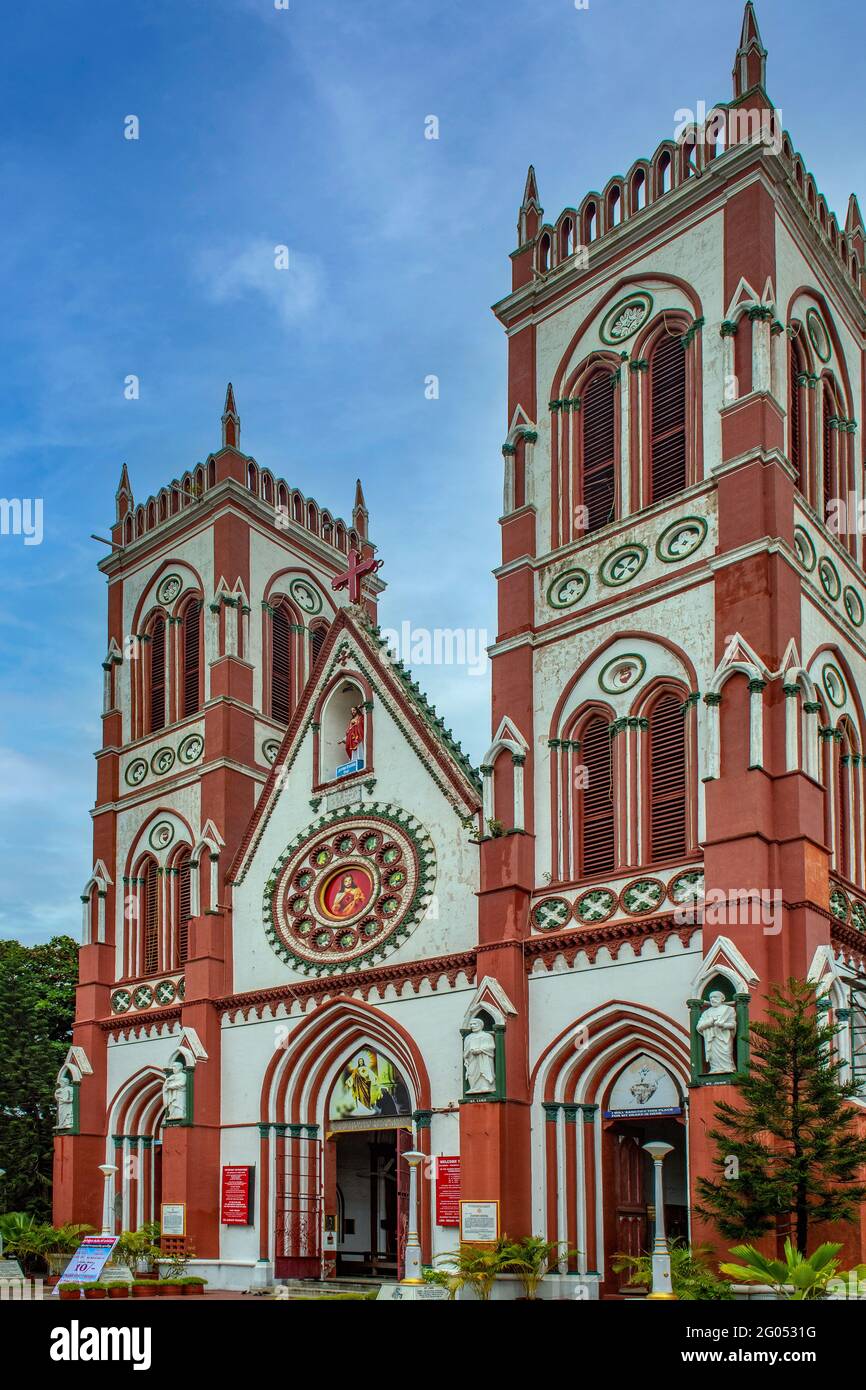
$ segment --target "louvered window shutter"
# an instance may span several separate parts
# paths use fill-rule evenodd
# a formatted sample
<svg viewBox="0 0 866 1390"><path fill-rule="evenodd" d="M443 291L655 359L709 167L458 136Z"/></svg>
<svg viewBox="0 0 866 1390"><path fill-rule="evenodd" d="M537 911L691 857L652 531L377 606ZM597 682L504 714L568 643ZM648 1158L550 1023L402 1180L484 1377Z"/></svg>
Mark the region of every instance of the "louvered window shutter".
<svg viewBox="0 0 866 1390"><path fill-rule="evenodd" d="M143 966L145 974L154 974L158 968L158 932L159 910L159 878L155 861L149 859L146 870L144 890L144 939Z"/></svg>
<svg viewBox="0 0 866 1390"><path fill-rule="evenodd" d="M651 500L655 502L674 494L686 487L686 452L685 439L686 399L686 373L685 352L680 341L663 333L651 353L650 370Z"/></svg>
<svg viewBox="0 0 866 1390"><path fill-rule="evenodd" d="M581 406L582 436L582 489L581 502L587 509L586 532L592 532L614 519L615 497L615 425L617 397L608 369L594 374L582 394Z"/></svg>
<svg viewBox="0 0 866 1390"><path fill-rule="evenodd" d="M594 717L587 722L581 737L581 761L586 770L586 785L582 792L580 828L580 873L583 878L610 873L614 867L614 813L612 787L612 751L607 722L600 717Z"/></svg>
<svg viewBox="0 0 866 1390"><path fill-rule="evenodd" d="M319 624L311 630L310 636L311 658L311 669L317 661L326 637L327 629L324 624Z"/></svg>
<svg viewBox="0 0 866 1390"><path fill-rule="evenodd" d="M187 605L184 613L183 624L184 663L183 716L193 715L199 707L200 646L201 624L201 605L196 600Z"/></svg>
<svg viewBox="0 0 866 1390"><path fill-rule="evenodd" d="M801 389L798 383L798 377L800 373L800 364L795 350L792 346L789 351L789 456L796 475L795 485L802 491L802 473Z"/></svg>
<svg viewBox="0 0 866 1390"><path fill-rule="evenodd" d="M166 666L165 621L159 616L153 624L151 631L150 656L150 732L162 729L165 725L165 684Z"/></svg>
<svg viewBox="0 0 866 1390"><path fill-rule="evenodd" d="M186 963L188 955L188 941L191 895L191 870L190 855L186 852L179 861L178 894L178 931L177 942L178 964L182 965Z"/></svg>
<svg viewBox="0 0 866 1390"><path fill-rule="evenodd" d="M285 608L282 604L274 612L272 620L271 697L271 713L273 718L285 724L288 724L290 708L290 625Z"/></svg>
<svg viewBox="0 0 866 1390"><path fill-rule="evenodd" d="M663 861L682 857L686 852L686 806L685 723L679 702L673 695L661 695L653 706L649 718L650 802L650 854L652 861Z"/></svg>
<svg viewBox="0 0 866 1390"><path fill-rule="evenodd" d="M834 494L833 475L833 431L829 423L835 412L833 399L829 391L825 388L823 395L822 435L823 461L823 495L825 510Z"/></svg>

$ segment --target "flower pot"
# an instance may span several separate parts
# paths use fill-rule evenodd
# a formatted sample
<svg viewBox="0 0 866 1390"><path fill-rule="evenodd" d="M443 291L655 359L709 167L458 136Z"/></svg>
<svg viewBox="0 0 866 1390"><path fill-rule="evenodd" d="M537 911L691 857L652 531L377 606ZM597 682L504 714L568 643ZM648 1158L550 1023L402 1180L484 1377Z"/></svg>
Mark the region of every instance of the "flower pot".
<svg viewBox="0 0 866 1390"><path fill-rule="evenodd" d="M133 1287L133 1298L152 1298L156 1296L158 1291L155 1282L149 1281L144 1283L136 1283Z"/></svg>
<svg viewBox="0 0 866 1390"><path fill-rule="evenodd" d="M123 1298L128 1298L130 1291L130 1286L123 1285L123 1286L118 1287L107 1290L107 1294L110 1299Z"/></svg>
<svg viewBox="0 0 866 1390"><path fill-rule="evenodd" d="M49 1275L43 1276L43 1283L46 1288L54 1288L57 1284L59 1282L60 1276L55 1274L56 1275Z"/></svg>
<svg viewBox="0 0 866 1390"><path fill-rule="evenodd" d="M61 1301L79 1301L81 1296L80 1289L73 1290L60 1290L59 1297Z"/></svg>
<svg viewBox="0 0 866 1390"><path fill-rule="evenodd" d="M89 1288L85 1287L84 1292L84 1296L86 1300L101 1299L105 1299L107 1291L105 1289Z"/></svg>
<svg viewBox="0 0 866 1390"><path fill-rule="evenodd" d="M203 1295L205 1290L204 1285L199 1284L185 1285L184 1290L185 1294L199 1296Z"/></svg>

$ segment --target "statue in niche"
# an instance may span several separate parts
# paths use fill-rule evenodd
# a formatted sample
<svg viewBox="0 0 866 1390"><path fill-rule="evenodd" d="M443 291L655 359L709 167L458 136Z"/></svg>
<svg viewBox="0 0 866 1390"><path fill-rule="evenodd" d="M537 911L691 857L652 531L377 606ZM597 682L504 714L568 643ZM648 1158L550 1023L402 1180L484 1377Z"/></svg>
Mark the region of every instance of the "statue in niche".
<svg viewBox="0 0 866 1390"><path fill-rule="evenodd" d="M469 1026L469 1031L464 1040L463 1055L467 1094L481 1094L493 1092L496 1088L495 1059L495 1039L493 1034L486 1030L483 1019L475 1016Z"/></svg>
<svg viewBox="0 0 866 1390"><path fill-rule="evenodd" d="M72 1084L65 1076L61 1075L54 1093L57 1109L56 1129L61 1130L72 1130L74 1122L74 1088Z"/></svg>
<svg viewBox="0 0 866 1390"><path fill-rule="evenodd" d="M712 990L708 997L708 1006L697 1021L697 1030L702 1035L707 1071L710 1075L735 1072L734 1048L736 1037L736 1012L734 1006L728 1002L721 990Z"/></svg>
<svg viewBox="0 0 866 1390"><path fill-rule="evenodd" d="M187 1080L184 1065L180 1058L176 1058L172 1063L162 1087L162 1096L165 1107L165 1121L181 1121L187 1119Z"/></svg>
<svg viewBox="0 0 866 1390"><path fill-rule="evenodd" d="M353 761L356 757L362 757L365 731L365 724L363 711L360 705L352 705L350 717L346 730L344 744L348 762Z"/></svg>

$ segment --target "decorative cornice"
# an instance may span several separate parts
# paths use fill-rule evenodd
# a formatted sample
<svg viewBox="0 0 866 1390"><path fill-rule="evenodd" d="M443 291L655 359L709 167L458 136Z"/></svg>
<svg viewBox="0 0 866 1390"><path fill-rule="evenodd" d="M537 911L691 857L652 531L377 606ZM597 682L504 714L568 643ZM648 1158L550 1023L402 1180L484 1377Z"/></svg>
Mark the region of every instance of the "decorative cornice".
<svg viewBox="0 0 866 1390"><path fill-rule="evenodd" d="M591 927L585 927L528 939L524 945L527 972L531 972L531 964L536 957L545 960L563 955L571 969L578 954L585 953L593 965L600 949L607 948L613 960L617 959L620 947L644 940L656 940L662 951L670 938L677 936L686 948L690 944L691 936L700 927L695 923L680 926L669 916L652 919L633 919ZM640 951L635 949L635 954L639 957Z"/></svg>

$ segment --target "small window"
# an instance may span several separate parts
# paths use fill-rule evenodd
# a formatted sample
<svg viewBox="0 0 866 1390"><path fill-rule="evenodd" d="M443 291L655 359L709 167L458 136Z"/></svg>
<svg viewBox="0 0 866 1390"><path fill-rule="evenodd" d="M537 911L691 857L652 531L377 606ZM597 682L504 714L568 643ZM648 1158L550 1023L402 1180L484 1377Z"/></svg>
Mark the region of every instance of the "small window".
<svg viewBox="0 0 866 1390"><path fill-rule="evenodd" d="M165 727L166 719L166 662L165 621L161 615L156 617L151 627L150 658L150 732L155 732Z"/></svg>
<svg viewBox="0 0 866 1390"><path fill-rule="evenodd" d="M288 724L291 705L291 671L290 652L291 634L289 616L285 604L281 604L275 609L272 619L271 646L271 715L275 720Z"/></svg>

